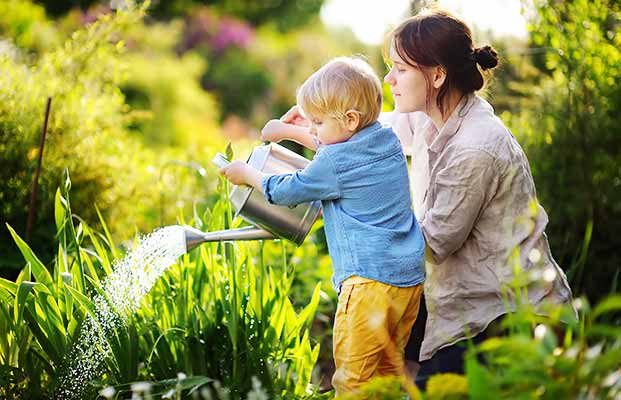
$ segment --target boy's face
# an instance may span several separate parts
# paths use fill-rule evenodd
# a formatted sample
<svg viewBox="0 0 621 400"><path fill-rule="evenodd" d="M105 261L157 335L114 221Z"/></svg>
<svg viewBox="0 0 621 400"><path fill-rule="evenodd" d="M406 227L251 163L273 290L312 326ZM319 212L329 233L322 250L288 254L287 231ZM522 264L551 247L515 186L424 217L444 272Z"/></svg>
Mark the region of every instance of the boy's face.
<svg viewBox="0 0 621 400"><path fill-rule="evenodd" d="M324 116L314 116L310 118L311 125L310 128L310 133L316 137L319 144L328 145L347 141L355 132L347 129L344 125L334 117Z"/></svg>

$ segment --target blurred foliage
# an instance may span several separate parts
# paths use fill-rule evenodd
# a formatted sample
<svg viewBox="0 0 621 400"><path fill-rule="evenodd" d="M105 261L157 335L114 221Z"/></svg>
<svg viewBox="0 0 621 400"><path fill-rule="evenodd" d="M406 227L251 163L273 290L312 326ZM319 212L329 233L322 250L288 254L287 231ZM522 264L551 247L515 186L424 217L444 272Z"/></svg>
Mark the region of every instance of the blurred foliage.
<svg viewBox="0 0 621 400"><path fill-rule="evenodd" d="M523 398L557 399L562 398L599 399L617 399L621 394L621 347L619 321L621 306L621 296L609 296L592 309L584 298L573 302L580 312L577 320L572 317L573 311L566 307L552 307L547 310L548 317L543 317L535 310L527 306L520 307L516 313L505 317L502 323L508 333L501 337L490 338L468 352L466 363L466 374L469 397L478 399Z"/></svg>
<svg viewBox="0 0 621 400"><path fill-rule="evenodd" d="M13 45L23 48L41 51L57 43L59 39L56 31L46 16L44 8L25 0L17 0L13 1L0 1L0 36L11 39Z"/></svg>
<svg viewBox="0 0 621 400"><path fill-rule="evenodd" d="M538 194L550 217L550 224L547 230L554 254L569 271L568 276L575 294L585 293L592 301L605 296L609 288L618 291L619 266L621 262L616 234L621 228L621 109L621 36L620 6L618 2L575 0L570 2L541 0L535 2L536 15L532 17L530 30L535 48L544 50L545 72L536 85L530 85L528 102L523 102L502 115L519 139L528 154L538 189Z"/></svg>
<svg viewBox="0 0 621 400"><path fill-rule="evenodd" d="M164 168L173 160L185 160L179 165L191 165L188 161L209 159L223 142L215 124L217 109L209 95L200 89L196 79L204 67L197 57L157 59L161 67L170 65L168 75L163 67L157 75L147 62L130 64L137 58L126 42L133 31L135 48L140 37L136 32L142 25L143 9L136 9L125 12L100 14L96 22L80 27L63 43L42 51L37 45L0 53L0 145L2 164L0 171L0 215L19 232L24 232L32 181L38 155L38 145L46 96L52 96L50 121L44 150L32 244L47 262L53 251L49 236L54 234L51 225L54 190L64 168L73 170L74 203L86 210L83 216L87 221L98 221L93 206L96 202L116 236L128 238L136 229L147 230L165 221L174 221L180 206L191 212L195 202L206 201L213 192L216 172L212 169L197 175L198 168ZM0 7L14 6L14 13L0 14L3 27L22 23L12 17L34 9L36 18L43 18L39 8L24 2L15 3L2 0ZM1 266L16 266L16 250L5 234L0 241ZM123 84L133 85L134 93L148 102L148 110L130 109L121 90ZM162 204L171 193L175 193L176 200ZM210 186L201 176L212 177ZM16 32L5 27L2 32ZM65 28L73 23L65 20Z"/></svg>
<svg viewBox="0 0 621 400"><path fill-rule="evenodd" d="M189 14L198 6L208 4L220 13L230 15L248 21L253 25L257 26L268 23L274 23L280 31L284 32L305 24L317 16L324 0L296 0L292 1L270 0L255 1L251 0L212 0L208 2L200 0L153 0L149 11L155 16L167 18ZM91 6L101 2L98 0L36 0L51 14L57 16L63 15L73 8L87 9ZM126 0L113 0L113 3L122 3ZM136 2L133 0L128 0L131 4Z"/></svg>

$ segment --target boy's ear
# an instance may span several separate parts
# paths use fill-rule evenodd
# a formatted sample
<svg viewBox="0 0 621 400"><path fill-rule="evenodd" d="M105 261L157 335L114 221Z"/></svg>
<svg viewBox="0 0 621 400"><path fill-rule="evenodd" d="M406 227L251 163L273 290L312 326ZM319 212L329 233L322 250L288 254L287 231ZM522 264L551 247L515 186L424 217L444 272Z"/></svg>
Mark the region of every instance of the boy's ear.
<svg viewBox="0 0 621 400"><path fill-rule="evenodd" d="M359 126L360 122L360 113L354 110L348 110L345 114L346 119L345 121L345 125L348 130L353 132L357 130Z"/></svg>
<svg viewBox="0 0 621 400"><path fill-rule="evenodd" d="M439 89L444 83L446 79L446 75L447 75L446 71L443 67L439 66L437 66L433 68L432 73L432 84L435 89Z"/></svg>

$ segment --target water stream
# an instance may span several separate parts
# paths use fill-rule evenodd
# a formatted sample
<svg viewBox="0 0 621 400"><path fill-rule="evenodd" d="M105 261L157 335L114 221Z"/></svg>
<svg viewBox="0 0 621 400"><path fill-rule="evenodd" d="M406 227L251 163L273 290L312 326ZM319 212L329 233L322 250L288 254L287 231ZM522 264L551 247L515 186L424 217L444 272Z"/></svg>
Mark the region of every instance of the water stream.
<svg viewBox="0 0 621 400"><path fill-rule="evenodd" d="M112 272L104 281L102 285L104 296L98 294L93 298L94 316L88 314L82 326L78 339L64 362L66 369L62 376L56 397L60 399L81 399L88 388L89 381L100 377L105 370L103 363L111 350L106 339L125 323L129 317L139 308L142 300L165 270L186 252L185 235L182 227L176 225L161 228L144 237L134 249L128 252L124 258L114 263Z"/></svg>

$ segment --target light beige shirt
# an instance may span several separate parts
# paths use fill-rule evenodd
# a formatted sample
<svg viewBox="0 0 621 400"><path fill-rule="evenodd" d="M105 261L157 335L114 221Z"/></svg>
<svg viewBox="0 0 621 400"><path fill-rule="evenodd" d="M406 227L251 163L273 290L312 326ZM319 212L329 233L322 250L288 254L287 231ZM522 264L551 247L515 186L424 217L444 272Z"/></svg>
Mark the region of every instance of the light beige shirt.
<svg viewBox="0 0 621 400"><path fill-rule="evenodd" d="M440 131L424 113L399 114L395 112L382 115L382 122L391 125L401 140L405 153L412 156L411 169L413 205L427 243L429 256L426 265L425 295L428 317L420 355L421 360L429 359L438 350L465 338L468 331L472 336L481 332L495 319L513 309L519 300L514 292L508 289L518 267L532 281L528 286L528 301L540 311L544 303L563 303L571 300L571 292L564 274L552 257L544 230L548 222L547 213L537 202L535 188L528 161L520 145L495 114L490 104L476 95L469 95L462 100Z"/></svg>

